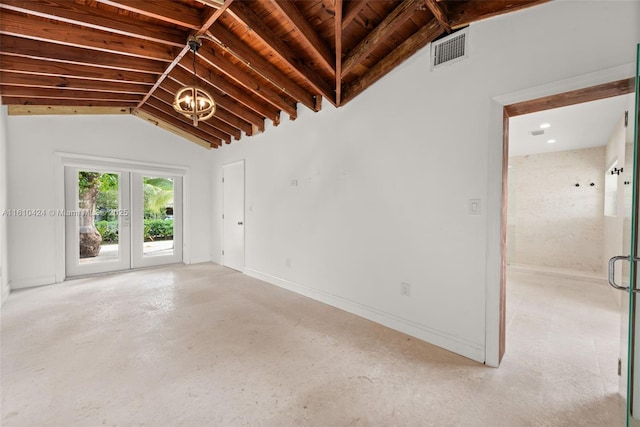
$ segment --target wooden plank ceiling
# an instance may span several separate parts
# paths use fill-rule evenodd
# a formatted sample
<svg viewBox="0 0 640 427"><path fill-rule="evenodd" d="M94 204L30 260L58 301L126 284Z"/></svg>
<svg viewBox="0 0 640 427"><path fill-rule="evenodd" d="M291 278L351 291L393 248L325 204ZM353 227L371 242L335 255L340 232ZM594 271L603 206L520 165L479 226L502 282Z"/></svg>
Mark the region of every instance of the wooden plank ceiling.
<svg viewBox="0 0 640 427"><path fill-rule="evenodd" d="M442 0L39 0L0 0L0 92L3 102L15 114L68 113L132 113L207 147L216 147L265 130L266 119L277 126L284 114L294 121L299 108L321 110L322 98L338 107L347 103L429 42L478 20L543 3L548 0L472 1ZM193 54L186 45L192 35L204 36L197 54L197 84L213 95L218 107L214 117L196 126L172 109L173 95L183 86L193 83Z"/></svg>

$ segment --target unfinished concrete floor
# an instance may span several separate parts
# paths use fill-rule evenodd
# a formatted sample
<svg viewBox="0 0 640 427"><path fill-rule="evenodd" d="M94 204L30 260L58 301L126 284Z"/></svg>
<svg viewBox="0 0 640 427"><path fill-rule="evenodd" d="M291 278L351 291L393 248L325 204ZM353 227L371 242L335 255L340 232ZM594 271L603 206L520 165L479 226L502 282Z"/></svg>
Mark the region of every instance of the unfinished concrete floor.
<svg viewBox="0 0 640 427"><path fill-rule="evenodd" d="M616 376L618 317L613 296L605 286L518 273L509 274L508 351L500 369L493 369L349 314L213 264L158 268L98 277L12 293L2 309L1 360L2 426L347 426L622 426Z"/></svg>

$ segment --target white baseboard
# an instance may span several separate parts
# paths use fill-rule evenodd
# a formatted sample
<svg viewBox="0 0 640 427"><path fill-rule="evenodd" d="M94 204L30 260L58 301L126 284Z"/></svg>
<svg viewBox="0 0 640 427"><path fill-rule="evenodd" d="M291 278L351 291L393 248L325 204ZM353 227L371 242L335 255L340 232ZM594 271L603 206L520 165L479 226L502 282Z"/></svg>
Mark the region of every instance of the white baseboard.
<svg viewBox="0 0 640 427"><path fill-rule="evenodd" d="M190 262L185 262L186 265L197 264L203 263L207 263L211 262L211 259L209 258L203 257L199 257L197 258L192 258L188 261Z"/></svg>
<svg viewBox="0 0 640 427"><path fill-rule="evenodd" d="M34 277L10 281L10 289L12 290L21 289L40 286L54 284L56 283L56 278L54 274L50 276L44 276Z"/></svg>
<svg viewBox="0 0 640 427"><path fill-rule="evenodd" d="M245 267L243 273L249 276L294 292L372 321L438 346L483 364L485 352L484 344L471 342L450 335L444 332L411 321L375 308L335 295L251 269Z"/></svg>

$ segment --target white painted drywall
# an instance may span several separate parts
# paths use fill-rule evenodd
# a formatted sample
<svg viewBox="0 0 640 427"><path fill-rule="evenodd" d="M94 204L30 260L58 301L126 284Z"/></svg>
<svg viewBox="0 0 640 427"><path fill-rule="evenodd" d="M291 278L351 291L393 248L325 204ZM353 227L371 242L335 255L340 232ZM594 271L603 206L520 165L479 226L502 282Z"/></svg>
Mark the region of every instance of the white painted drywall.
<svg viewBox="0 0 640 427"><path fill-rule="evenodd" d="M7 207L7 156L6 152L7 142L7 106L0 106L0 295L0 304L4 303L9 294L10 290L8 275L7 246L7 217L5 211Z"/></svg>
<svg viewBox="0 0 640 427"><path fill-rule="evenodd" d="M606 146L591 148L510 157L509 181L508 242L509 264L544 269L550 268L605 278L603 263L604 239L604 179ZM622 235L622 230L617 234Z"/></svg>
<svg viewBox="0 0 640 427"><path fill-rule="evenodd" d="M184 237L189 258L184 261L190 263L210 261L211 246L210 241L211 225L210 210L212 193L211 184L210 155L208 151L198 146L133 116L8 116L8 157L9 165L8 206L13 209L56 209L56 180L60 178L55 173L55 152L61 152L122 159L143 162L187 167L188 229ZM13 289L54 283L56 279L56 253L64 249L56 245L55 217L46 216L42 217L9 217L9 237L10 245L9 262L10 282Z"/></svg>
<svg viewBox="0 0 640 427"><path fill-rule="evenodd" d="M220 260L221 165L246 158L246 272L390 326L479 361L497 364L497 332L501 159L501 111L491 98L633 62L636 42L640 39L640 2L553 2L471 25L469 59L429 72L429 50L425 48L337 112L327 102L316 115L301 107L297 121L284 121L264 134L226 146L213 153L214 193L213 261ZM481 215L469 215L469 199L481 199ZM400 296L400 282L411 284L411 296ZM604 22L613 23L606 32L592 31Z"/></svg>

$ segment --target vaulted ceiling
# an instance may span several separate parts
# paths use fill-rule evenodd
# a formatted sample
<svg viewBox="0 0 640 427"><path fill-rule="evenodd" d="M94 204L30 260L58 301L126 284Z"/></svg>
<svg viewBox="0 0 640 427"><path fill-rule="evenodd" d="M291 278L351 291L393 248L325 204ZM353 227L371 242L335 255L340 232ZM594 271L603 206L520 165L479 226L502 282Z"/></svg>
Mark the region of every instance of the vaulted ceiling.
<svg viewBox="0 0 640 427"><path fill-rule="evenodd" d="M134 114L206 147L216 147L264 131L267 119L277 126L284 115L295 121L300 107L320 111L324 100L338 107L347 103L429 42L478 20L546 2L547 0L498 0L468 1L446 0L35 0L0 0L0 95L13 114L112 113ZM213 95L217 106L215 116L195 127L189 119L174 111L172 104L176 91L193 81L193 54L187 45L188 37L202 35L202 46L197 53L197 84Z"/></svg>

